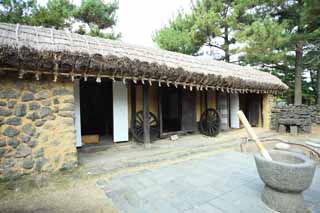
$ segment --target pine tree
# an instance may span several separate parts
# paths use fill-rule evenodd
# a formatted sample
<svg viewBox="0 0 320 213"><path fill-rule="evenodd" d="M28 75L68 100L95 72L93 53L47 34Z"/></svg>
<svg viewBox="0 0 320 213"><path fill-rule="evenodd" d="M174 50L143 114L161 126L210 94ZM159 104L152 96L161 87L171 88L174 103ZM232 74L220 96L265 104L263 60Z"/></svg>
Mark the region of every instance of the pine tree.
<svg viewBox="0 0 320 213"><path fill-rule="evenodd" d="M30 24L30 15L32 14L32 10L35 8L36 4L36 0L2 0L0 6L0 11L1 13L0 18L0 22L14 23L29 24Z"/></svg>
<svg viewBox="0 0 320 213"><path fill-rule="evenodd" d="M236 43L234 35L241 23L245 23L250 21L250 15L244 16L245 10L252 6L249 1L233 0L198 0L192 4L191 12L190 14L180 11L175 19L169 22L169 24L155 33L153 40L157 43L160 48L194 55L198 53L201 47L206 46L215 49L217 49L223 53L221 57L218 59L230 62L230 56L234 53L230 46Z"/></svg>

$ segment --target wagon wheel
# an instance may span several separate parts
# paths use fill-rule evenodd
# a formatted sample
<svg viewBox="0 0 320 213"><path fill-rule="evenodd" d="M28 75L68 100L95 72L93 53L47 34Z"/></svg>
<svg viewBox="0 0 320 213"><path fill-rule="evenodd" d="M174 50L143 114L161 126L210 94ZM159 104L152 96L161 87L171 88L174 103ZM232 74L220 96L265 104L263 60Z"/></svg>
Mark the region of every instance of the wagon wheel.
<svg viewBox="0 0 320 213"><path fill-rule="evenodd" d="M207 109L207 111L203 112L200 119L200 132L205 135L213 137L217 135L220 131L220 117L218 113L215 109Z"/></svg>
<svg viewBox="0 0 320 213"><path fill-rule="evenodd" d="M143 111L138 111L140 112L137 112L132 124L131 131L133 138L138 142L143 142L144 133L144 129L143 128L144 122ZM149 116L150 132L150 140L153 141L157 139L159 134L158 121L155 115L151 112L149 112Z"/></svg>

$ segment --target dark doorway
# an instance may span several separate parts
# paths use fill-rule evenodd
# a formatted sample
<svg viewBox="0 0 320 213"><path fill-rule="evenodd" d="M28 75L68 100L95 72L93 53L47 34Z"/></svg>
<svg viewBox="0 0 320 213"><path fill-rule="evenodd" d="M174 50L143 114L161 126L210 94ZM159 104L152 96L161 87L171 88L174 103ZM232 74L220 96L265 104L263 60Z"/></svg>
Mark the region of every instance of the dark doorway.
<svg viewBox="0 0 320 213"><path fill-rule="evenodd" d="M167 88L161 88L162 90L161 100L162 120L162 124L163 132L173 132L180 131L181 129L181 108L182 110L181 103L181 90L176 88L169 87Z"/></svg>
<svg viewBox="0 0 320 213"><path fill-rule="evenodd" d="M112 81L105 79L100 83L98 83L94 80L89 80L87 81L80 81L80 99L81 121L81 129L82 135L91 135L93 134L103 136L112 136L113 128L113 112Z"/></svg>
<svg viewBox="0 0 320 213"><path fill-rule="evenodd" d="M258 94L241 94L240 96L239 94L240 110L242 110L243 111L248 120L251 125L255 127L259 126L260 122L259 122L262 117L262 96Z"/></svg>

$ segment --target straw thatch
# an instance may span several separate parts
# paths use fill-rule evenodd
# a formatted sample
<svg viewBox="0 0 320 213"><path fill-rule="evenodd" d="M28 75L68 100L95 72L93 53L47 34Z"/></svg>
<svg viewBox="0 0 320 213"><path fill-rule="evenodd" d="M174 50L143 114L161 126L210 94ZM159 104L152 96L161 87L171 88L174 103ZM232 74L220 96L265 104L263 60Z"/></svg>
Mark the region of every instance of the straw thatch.
<svg viewBox="0 0 320 213"><path fill-rule="evenodd" d="M256 70L252 68L235 65L219 61L205 59L167 51L128 44L119 41L115 41L82 35L52 29L2 23L0 23L0 69L8 71L19 71L21 77L27 73L34 73L37 79L43 74L52 74L56 80L63 76L75 77L80 76L85 78L90 77L95 77L99 79L105 77L124 80L131 79L135 82L139 81L152 83L156 82L164 84L187 87L200 89L204 88L208 88L230 92L241 92L270 93L280 92L289 88L276 77L268 73Z"/></svg>

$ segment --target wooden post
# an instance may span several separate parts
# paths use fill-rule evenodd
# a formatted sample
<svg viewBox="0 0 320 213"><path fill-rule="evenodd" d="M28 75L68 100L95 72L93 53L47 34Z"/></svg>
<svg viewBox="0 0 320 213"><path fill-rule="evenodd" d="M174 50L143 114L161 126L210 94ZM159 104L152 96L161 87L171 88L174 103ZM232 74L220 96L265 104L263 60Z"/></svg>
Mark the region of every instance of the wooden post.
<svg viewBox="0 0 320 213"><path fill-rule="evenodd" d="M159 136L161 139L163 132L163 126L162 111L162 92L163 90L160 86L158 89L158 108L159 124Z"/></svg>
<svg viewBox="0 0 320 213"><path fill-rule="evenodd" d="M133 81L131 81L131 128L132 128L134 123L134 119L136 115L136 87Z"/></svg>
<svg viewBox="0 0 320 213"><path fill-rule="evenodd" d="M146 144L150 144L150 131L149 114L149 87L146 83L144 86L143 84L143 116L144 124L143 122L144 136L144 143Z"/></svg>
<svg viewBox="0 0 320 213"><path fill-rule="evenodd" d="M262 143L260 141L256 134L252 128L246 117L242 111L238 111L237 114L240 120L244 126L247 131L247 132L249 136L256 144L259 150L264 157L268 160L272 161L272 159L269 153Z"/></svg>
<svg viewBox="0 0 320 213"><path fill-rule="evenodd" d="M206 125L208 125L207 120L208 116L207 112L208 106L208 99L207 90L205 90L204 93L204 97L205 101L204 99L205 109L205 121Z"/></svg>

